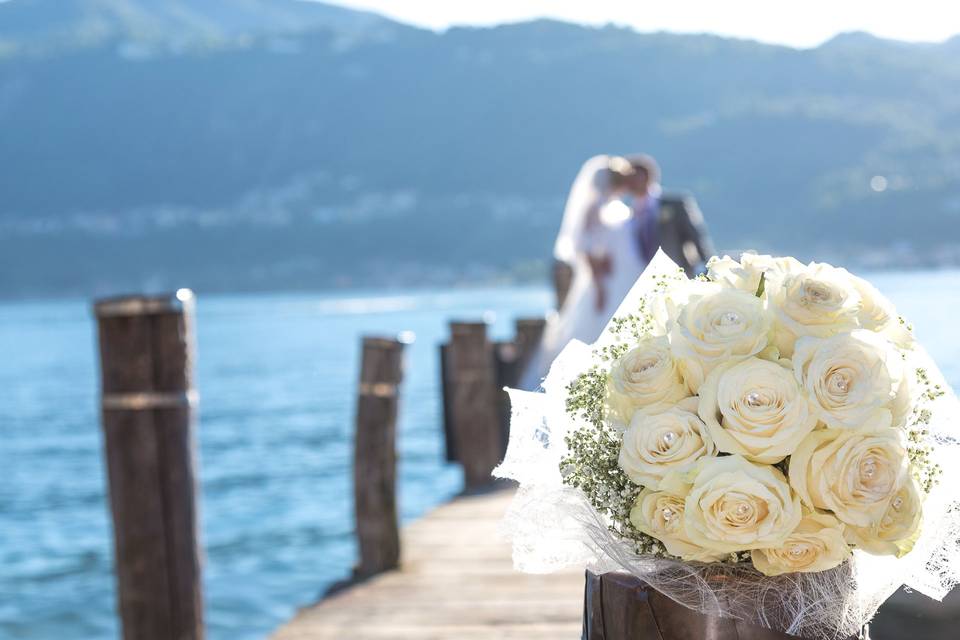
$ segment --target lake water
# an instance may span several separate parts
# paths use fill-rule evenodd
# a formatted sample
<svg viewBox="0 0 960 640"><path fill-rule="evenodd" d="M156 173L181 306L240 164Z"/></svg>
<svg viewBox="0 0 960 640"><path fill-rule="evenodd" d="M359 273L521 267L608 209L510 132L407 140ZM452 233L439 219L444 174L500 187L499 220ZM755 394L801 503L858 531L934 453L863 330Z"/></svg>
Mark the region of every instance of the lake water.
<svg viewBox="0 0 960 640"><path fill-rule="evenodd" d="M508 337L515 317L541 314L552 298L545 288L339 294L201 296L197 305L198 385L201 395L200 447L201 513L205 562L206 617L211 640L262 638L302 606L315 600L330 583L349 574L355 552L352 534L351 440L360 335L414 331L418 339L409 349L399 424L400 498L403 520L413 519L460 490L460 470L443 462L436 345L446 337L448 319L488 317L494 321L493 335ZM79 638L94 640L118 637L112 570L112 541L105 487L97 406L96 342L89 307L83 300L0 304L0 639ZM960 384L960 271L873 274L871 278L911 321L955 388Z"/></svg>

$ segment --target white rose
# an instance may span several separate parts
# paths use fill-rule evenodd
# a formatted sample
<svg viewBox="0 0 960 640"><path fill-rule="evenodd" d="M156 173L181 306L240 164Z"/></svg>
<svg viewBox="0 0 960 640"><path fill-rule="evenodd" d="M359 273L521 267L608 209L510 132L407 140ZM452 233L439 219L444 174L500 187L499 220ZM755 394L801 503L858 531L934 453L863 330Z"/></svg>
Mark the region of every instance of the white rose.
<svg viewBox="0 0 960 640"><path fill-rule="evenodd" d="M740 359L757 354L767 346L772 325L772 321L761 300L754 295L740 290L726 289L714 283L698 283L699 287L674 314L675 320L672 324L669 335L672 350L687 384L693 393L697 392L707 376L719 363L733 359Z"/></svg>
<svg viewBox="0 0 960 640"><path fill-rule="evenodd" d="M811 432L790 458L789 472L790 484L805 503L811 507L832 511L844 523L860 527L872 527L880 522L889 502L908 479L908 459L902 432L889 427L889 422L879 422L868 426L868 430L825 429Z"/></svg>
<svg viewBox="0 0 960 640"><path fill-rule="evenodd" d="M643 486L657 488L664 477L672 471L682 472L691 469L700 458L716 455L716 447L706 432L706 428L696 412L697 402L696 398L690 398L677 406L655 415L637 411L623 437L619 458L619 465L633 482Z"/></svg>
<svg viewBox="0 0 960 640"><path fill-rule="evenodd" d="M904 321L899 317L893 304L870 283L856 276L851 276L852 281L861 299L861 307L858 316L858 321L861 327L879 333L901 348L906 349L912 348L915 343L914 336Z"/></svg>
<svg viewBox="0 0 960 640"><path fill-rule="evenodd" d="M752 269L731 257L726 255L722 257L714 256L706 264L708 278L727 287L739 289L751 293L755 293L759 285L762 270Z"/></svg>
<svg viewBox="0 0 960 640"><path fill-rule="evenodd" d="M869 527L859 527L847 526L846 531L848 542L874 555L893 555L901 558L911 550L919 536L922 516L922 495L915 479L911 476L890 499L882 516L878 522Z"/></svg>
<svg viewBox="0 0 960 640"><path fill-rule="evenodd" d="M615 361L611 369L608 401L615 417L624 423L629 423L635 411L639 409L652 412L672 406L678 401L689 396L689 392L671 352L668 339L664 336L646 338L637 346Z"/></svg>
<svg viewBox="0 0 960 640"><path fill-rule="evenodd" d="M686 561L715 562L720 560L727 554L720 552L713 552L697 545L690 541L686 533L684 521L684 504L689 485L678 482L669 490L655 491L651 489L644 489L638 496L630 513L630 522L640 531L656 538L662 542L669 553Z"/></svg>
<svg viewBox="0 0 960 640"><path fill-rule="evenodd" d="M799 524L802 514L800 500L790 489L782 473L774 467L752 463L739 455L703 459L687 476L694 481L685 501L685 526L688 538L692 543L717 552L732 552L780 546Z"/></svg>
<svg viewBox="0 0 960 640"><path fill-rule="evenodd" d="M866 423L877 421L879 413L890 412L894 426L901 426L905 421L912 403L900 352L878 334L863 329L822 339L802 338L797 341L793 360L796 376L807 391L819 418L830 428L858 429Z"/></svg>
<svg viewBox="0 0 960 640"><path fill-rule="evenodd" d="M738 261L726 256L722 258L714 257L707 264L707 274L710 279L725 286L742 290L754 295L758 290L762 274L764 276L765 288L779 285L787 275L804 270L804 266L798 261L791 257L777 258L767 255L759 255L752 253L743 253Z"/></svg>
<svg viewBox="0 0 960 640"><path fill-rule="evenodd" d="M825 264L812 263L802 271L787 275L779 286L773 286L767 290L773 312L776 318L774 344L783 356L788 357L792 354L795 340L802 336L826 337L856 328L861 304L860 297L848 272Z"/></svg>
<svg viewBox="0 0 960 640"><path fill-rule="evenodd" d="M841 564L850 556L850 550L844 537L844 526L833 516L810 511L804 517L798 526L779 547L751 551L752 561L755 568L765 575L774 576L786 573L825 571Z"/></svg>
<svg viewBox="0 0 960 640"><path fill-rule="evenodd" d="M800 387L790 369L778 363L752 357L736 363L723 363L714 370L700 389L699 414L720 451L741 455L755 462L773 464L779 462L792 453L796 447L818 424L805 393Z"/></svg>

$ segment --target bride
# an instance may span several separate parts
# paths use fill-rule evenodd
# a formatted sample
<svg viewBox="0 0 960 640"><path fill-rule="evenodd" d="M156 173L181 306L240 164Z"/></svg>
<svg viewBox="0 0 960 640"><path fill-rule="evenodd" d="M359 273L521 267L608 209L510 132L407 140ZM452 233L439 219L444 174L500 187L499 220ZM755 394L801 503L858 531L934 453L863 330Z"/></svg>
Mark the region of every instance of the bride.
<svg viewBox="0 0 960 640"><path fill-rule="evenodd" d="M628 181L634 170L625 158L601 155L590 159L584 164L571 187L554 250L554 257L573 266L573 277L569 292L558 313L549 318L540 346L526 370L522 383L523 388L530 389L537 387L554 359L570 340L576 339L590 344L595 341L645 267L633 226L633 211L618 198L626 191Z"/></svg>

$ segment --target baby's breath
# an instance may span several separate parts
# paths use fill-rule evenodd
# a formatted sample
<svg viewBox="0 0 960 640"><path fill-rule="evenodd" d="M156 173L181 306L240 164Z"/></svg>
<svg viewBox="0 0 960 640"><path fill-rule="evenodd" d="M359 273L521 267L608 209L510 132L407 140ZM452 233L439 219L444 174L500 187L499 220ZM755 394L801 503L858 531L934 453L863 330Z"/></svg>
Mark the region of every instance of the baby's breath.
<svg viewBox="0 0 960 640"><path fill-rule="evenodd" d="M915 372L916 381L920 389L918 404L913 410L907 429L907 448L908 454L914 474L924 492L929 493L939 481L939 476L943 474L940 465L932 460L933 449L929 441L929 425L932 419L932 411L924 405L934 401L943 396L945 392L940 384L934 383L930 378L926 368L917 368Z"/></svg>
<svg viewBox="0 0 960 640"><path fill-rule="evenodd" d="M636 552L642 554L667 555L660 541L637 530L630 521L630 512L642 487L630 481L619 465L620 435L602 421L602 409L593 402L585 402L586 389L594 388L598 381L596 369L580 376L570 387L571 394L568 398L568 411L588 422L565 438L569 454L561 461L564 483L581 490L596 510L602 515L607 517L610 531L618 537L632 543Z"/></svg>
<svg viewBox="0 0 960 640"><path fill-rule="evenodd" d="M608 374L595 366L579 376L567 386L566 411L570 415L584 420L596 429L604 428L604 411Z"/></svg>

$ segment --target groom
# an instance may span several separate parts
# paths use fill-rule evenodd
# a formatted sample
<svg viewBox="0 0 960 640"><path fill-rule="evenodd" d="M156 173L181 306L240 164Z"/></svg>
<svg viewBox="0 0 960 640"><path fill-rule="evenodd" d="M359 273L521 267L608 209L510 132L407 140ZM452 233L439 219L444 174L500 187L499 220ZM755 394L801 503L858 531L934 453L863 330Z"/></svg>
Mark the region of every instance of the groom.
<svg viewBox="0 0 960 640"><path fill-rule="evenodd" d="M660 169L655 160L647 154L637 154L627 158L634 170L633 175L629 178L627 187L634 199L632 232L642 257L648 264L659 247L692 278L713 254L713 247L701 212L694 198L686 194L664 194L660 188Z"/></svg>

